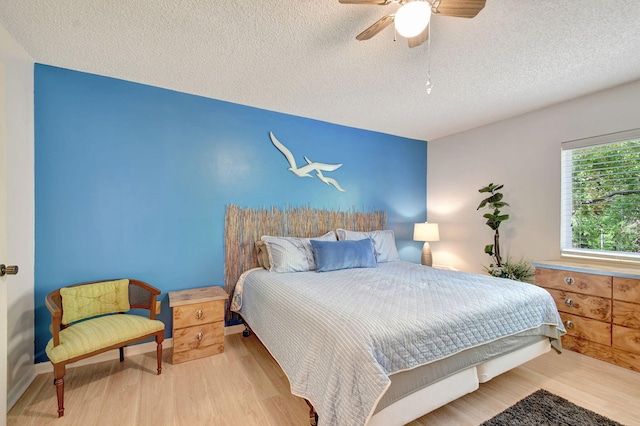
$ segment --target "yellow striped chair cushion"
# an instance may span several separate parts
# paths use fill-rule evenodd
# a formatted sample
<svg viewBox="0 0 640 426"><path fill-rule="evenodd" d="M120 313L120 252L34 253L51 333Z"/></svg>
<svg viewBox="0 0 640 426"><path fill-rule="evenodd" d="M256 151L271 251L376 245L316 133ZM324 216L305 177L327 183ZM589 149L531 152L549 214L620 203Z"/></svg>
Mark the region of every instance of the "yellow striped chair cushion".
<svg viewBox="0 0 640 426"><path fill-rule="evenodd" d="M153 320L138 315L124 314L116 314L96 318L77 323L65 329L60 332L60 344L54 348L52 338L48 343L45 350L51 362L57 363L132 339L165 329L164 323L158 320Z"/></svg>

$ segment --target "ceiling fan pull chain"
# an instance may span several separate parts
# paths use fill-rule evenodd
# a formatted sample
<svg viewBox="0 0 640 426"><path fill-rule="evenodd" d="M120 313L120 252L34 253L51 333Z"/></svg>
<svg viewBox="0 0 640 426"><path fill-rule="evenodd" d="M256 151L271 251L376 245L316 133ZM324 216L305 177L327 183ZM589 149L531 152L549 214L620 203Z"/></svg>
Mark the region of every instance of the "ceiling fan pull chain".
<svg viewBox="0 0 640 426"><path fill-rule="evenodd" d="M433 86L432 82L431 84L430 65L431 51L430 47L431 41L431 37L430 30L431 24L430 22L427 29L428 33L427 46L428 52L428 56L427 60L428 64L427 77L427 82L425 86L426 88L427 94L430 94L432 90Z"/></svg>

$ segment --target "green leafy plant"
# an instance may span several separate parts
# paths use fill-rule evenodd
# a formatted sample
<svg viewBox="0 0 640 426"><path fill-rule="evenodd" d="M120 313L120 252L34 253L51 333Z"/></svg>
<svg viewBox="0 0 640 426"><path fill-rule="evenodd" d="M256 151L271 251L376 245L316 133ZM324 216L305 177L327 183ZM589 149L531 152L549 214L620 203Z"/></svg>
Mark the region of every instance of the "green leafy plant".
<svg viewBox="0 0 640 426"><path fill-rule="evenodd" d="M507 258L500 267L493 264L489 266L483 266L486 272L490 275L497 277L506 278L519 281L530 282L534 275L534 271L529 262L523 259L514 262L508 255Z"/></svg>
<svg viewBox="0 0 640 426"><path fill-rule="evenodd" d="M509 214L503 214L501 209L510 205L503 200L503 194L498 191L505 185L496 185L492 183L480 189L480 193L491 194L483 200L476 209L489 209L490 213L483 214L483 218L487 219L486 223L494 232L494 243L485 246L484 252L491 257L492 263L488 266L483 266L486 272L493 276L511 279L521 281L529 281L533 276L533 271L529 262L523 259L516 261L511 260L509 256L504 262L500 252L499 237L500 239L499 228L501 223L509 219Z"/></svg>
<svg viewBox="0 0 640 426"><path fill-rule="evenodd" d="M489 208L493 212L484 214L483 217L487 219L486 223L494 232L494 244L485 245L484 252L490 256L491 256L497 267L502 267L502 258L500 253L499 238L500 237L499 228L501 223L509 219L509 215L501 213L500 209L510 205L503 201L503 194L497 191L503 188L504 185L495 185L491 183L487 186L479 189L479 193L490 193L491 195L483 200L481 202L477 208L477 210L484 208Z"/></svg>

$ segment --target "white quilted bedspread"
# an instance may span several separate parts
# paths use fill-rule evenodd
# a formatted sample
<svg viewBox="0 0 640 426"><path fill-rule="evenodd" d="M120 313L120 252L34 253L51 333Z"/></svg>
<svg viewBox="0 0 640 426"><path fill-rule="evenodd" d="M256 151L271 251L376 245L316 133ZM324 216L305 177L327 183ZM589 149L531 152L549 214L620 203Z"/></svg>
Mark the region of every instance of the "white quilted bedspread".
<svg viewBox="0 0 640 426"><path fill-rule="evenodd" d="M310 400L316 409L322 426L364 425L369 419L378 400L390 384L389 374L423 365L455 354L463 350L527 330L534 330L544 323L557 327L541 327L553 330L552 341L558 339L564 331L554 301L545 290L529 284L481 275L435 269L401 261L378 264L378 268L354 269L324 272L271 273L263 269L256 269L243 274L236 290L233 309L238 311L284 370L290 381L292 393Z"/></svg>

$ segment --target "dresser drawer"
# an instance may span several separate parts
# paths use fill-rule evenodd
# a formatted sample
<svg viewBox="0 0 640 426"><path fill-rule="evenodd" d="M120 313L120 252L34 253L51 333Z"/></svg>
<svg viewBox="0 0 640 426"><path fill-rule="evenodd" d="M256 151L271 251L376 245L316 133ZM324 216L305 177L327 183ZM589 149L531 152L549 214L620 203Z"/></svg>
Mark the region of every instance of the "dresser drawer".
<svg viewBox="0 0 640 426"><path fill-rule="evenodd" d="M613 303L613 323L627 327L640 329L640 304L625 302L614 300Z"/></svg>
<svg viewBox="0 0 640 426"><path fill-rule="evenodd" d="M209 323L223 320L224 316L225 300L217 300L215 301L196 303L187 305L177 306L173 308L173 328L183 328L205 323Z"/></svg>
<svg viewBox="0 0 640 426"><path fill-rule="evenodd" d="M178 352L200 348L213 345L224 344L224 328L222 320L214 323L203 324L185 328L174 329L173 338L173 351Z"/></svg>
<svg viewBox="0 0 640 426"><path fill-rule="evenodd" d="M625 278L613 277L613 298L616 300L631 302L640 304L640 280Z"/></svg>
<svg viewBox="0 0 640 426"><path fill-rule="evenodd" d="M586 295L578 293L567 292L561 290L547 289L553 298L559 311L608 322L611 320L611 299Z"/></svg>
<svg viewBox="0 0 640 426"><path fill-rule="evenodd" d="M561 312L560 316L567 332L570 335L605 345L611 346L611 323L599 321Z"/></svg>
<svg viewBox="0 0 640 426"><path fill-rule="evenodd" d="M618 349L622 349L633 353L640 354L640 330L614 325L613 328L612 338L613 340L613 347Z"/></svg>
<svg viewBox="0 0 640 426"><path fill-rule="evenodd" d="M612 277L610 276L592 274L550 269L537 267L535 271L535 284L542 287L602 297L611 298L612 292Z"/></svg>

